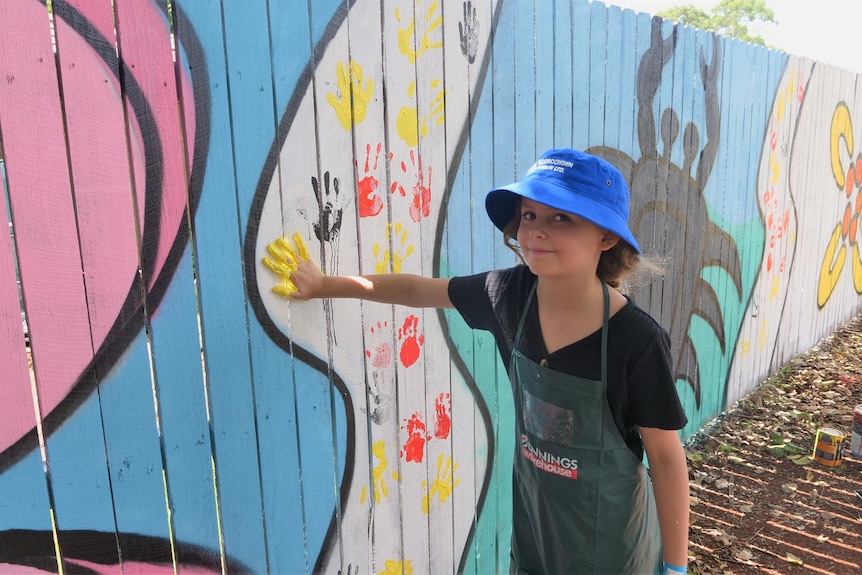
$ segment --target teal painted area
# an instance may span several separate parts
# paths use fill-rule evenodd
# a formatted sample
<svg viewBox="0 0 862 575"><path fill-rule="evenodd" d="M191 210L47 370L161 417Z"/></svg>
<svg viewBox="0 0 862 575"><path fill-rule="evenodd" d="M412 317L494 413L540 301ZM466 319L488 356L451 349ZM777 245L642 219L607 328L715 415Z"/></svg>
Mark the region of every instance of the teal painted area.
<svg viewBox="0 0 862 575"><path fill-rule="evenodd" d="M689 437L727 407L724 403L724 393L731 362L738 346L739 331L761 263L761 256L765 240L765 234L762 222L758 218L741 225L732 225L722 221L718 215L713 213L711 217L715 223L727 231L737 243L750 246L741 256L743 299L738 299L735 288L723 269L715 266L704 269L700 276L716 290L718 298L722 305L722 314L724 318L726 347L722 353L716 336L709 325L697 315L693 317L689 332L697 350L699 359L702 389L709 390L710 401L704 401L699 411L694 409L694 400L689 386L679 381L677 386L690 421L683 431L684 437Z"/></svg>

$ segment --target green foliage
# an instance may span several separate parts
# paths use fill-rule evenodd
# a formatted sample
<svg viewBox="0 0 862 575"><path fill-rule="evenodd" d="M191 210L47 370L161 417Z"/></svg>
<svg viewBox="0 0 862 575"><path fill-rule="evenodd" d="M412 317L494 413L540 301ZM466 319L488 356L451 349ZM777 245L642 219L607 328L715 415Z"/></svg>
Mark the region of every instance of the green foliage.
<svg viewBox="0 0 862 575"><path fill-rule="evenodd" d="M674 7L658 13L660 17L669 19L682 24L699 28L726 36L761 45L765 45L763 38L751 29L766 23L777 24L773 10L767 6L765 0L721 0L719 4L713 7L710 14L689 4Z"/></svg>

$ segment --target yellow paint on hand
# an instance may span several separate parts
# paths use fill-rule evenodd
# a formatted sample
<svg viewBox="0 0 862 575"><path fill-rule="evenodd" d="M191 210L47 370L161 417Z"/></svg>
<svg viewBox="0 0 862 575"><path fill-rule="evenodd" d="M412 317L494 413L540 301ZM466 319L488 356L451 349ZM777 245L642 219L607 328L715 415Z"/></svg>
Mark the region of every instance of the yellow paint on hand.
<svg viewBox="0 0 862 575"><path fill-rule="evenodd" d="M308 261L310 259L307 247L299 233L294 233L293 239L296 249L283 237L278 238L267 246L267 251L271 257L263 257L262 264L280 277L281 283L273 287L272 291L284 297L290 297L297 289L295 285L290 278L291 274L297 269L297 265L300 260Z"/></svg>

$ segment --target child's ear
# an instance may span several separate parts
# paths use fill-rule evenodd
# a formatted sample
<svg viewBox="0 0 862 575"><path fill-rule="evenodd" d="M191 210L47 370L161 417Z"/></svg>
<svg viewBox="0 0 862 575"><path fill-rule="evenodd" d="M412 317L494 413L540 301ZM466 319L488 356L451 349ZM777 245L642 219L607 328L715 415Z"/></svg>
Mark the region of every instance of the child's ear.
<svg viewBox="0 0 862 575"><path fill-rule="evenodd" d="M606 251L612 248L617 244L620 239L618 235L610 231L606 231L601 241L601 245L602 251Z"/></svg>

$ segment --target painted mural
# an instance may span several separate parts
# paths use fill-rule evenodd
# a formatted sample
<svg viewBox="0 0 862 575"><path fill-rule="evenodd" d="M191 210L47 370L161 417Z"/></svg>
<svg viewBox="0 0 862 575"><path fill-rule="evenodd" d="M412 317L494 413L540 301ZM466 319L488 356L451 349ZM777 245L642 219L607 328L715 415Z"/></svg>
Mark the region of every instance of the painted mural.
<svg viewBox="0 0 862 575"><path fill-rule="evenodd" d="M843 70L586 0L255 0L250 2L182 0L26 0L0 3L0 163L9 233L0 240L0 573L489 573L508 569L513 410L508 380L490 335L471 331L456 314L345 300L293 302L276 272L291 250L307 250L328 274L397 273L455 276L516 264L482 209L487 189L519 179L541 151L554 146L586 149L618 165L632 188L632 227L647 257L663 271L633 277L626 288L672 335L678 388L690 420L684 440L794 356L862 310L862 103L859 77Z"/></svg>

